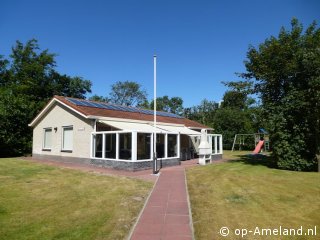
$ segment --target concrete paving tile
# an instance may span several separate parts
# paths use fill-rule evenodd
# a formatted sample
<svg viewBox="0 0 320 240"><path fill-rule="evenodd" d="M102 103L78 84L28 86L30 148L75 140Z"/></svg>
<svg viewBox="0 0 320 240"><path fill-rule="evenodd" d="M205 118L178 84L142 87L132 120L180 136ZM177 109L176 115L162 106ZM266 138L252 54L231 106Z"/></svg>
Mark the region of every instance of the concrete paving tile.
<svg viewBox="0 0 320 240"><path fill-rule="evenodd" d="M163 227L162 231L162 235L185 235L192 236L192 234L191 229L189 224L179 224L175 225L171 224L165 224Z"/></svg>
<svg viewBox="0 0 320 240"><path fill-rule="evenodd" d="M164 222L165 220L165 224L188 224L190 223L190 219L189 215L182 215L170 214L166 214L165 217Z"/></svg>
<svg viewBox="0 0 320 240"><path fill-rule="evenodd" d="M163 214L143 214L140 218L138 223L141 224L164 224L165 222L165 215Z"/></svg>
<svg viewBox="0 0 320 240"><path fill-rule="evenodd" d="M138 234L150 234L159 235L163 232L162 231L164 224L146 223L141 223L143 224L138 224L138 225L135 230L135 233Z"/></svg>

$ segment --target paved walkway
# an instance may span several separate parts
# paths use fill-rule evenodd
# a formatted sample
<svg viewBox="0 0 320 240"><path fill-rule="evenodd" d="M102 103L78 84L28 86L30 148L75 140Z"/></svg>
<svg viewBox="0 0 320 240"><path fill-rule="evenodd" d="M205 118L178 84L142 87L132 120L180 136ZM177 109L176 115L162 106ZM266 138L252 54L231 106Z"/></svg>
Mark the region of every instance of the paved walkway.
<svg viewBox="0 0 320 240"><path fill-rule="evenodd" d="M163 168L154 188L132 233L131 240L179 240L189 240L193 239L192 226L192 221L189 209L188 193L187 192L185 176L185 166L179 166L177 167Z"/></svg>

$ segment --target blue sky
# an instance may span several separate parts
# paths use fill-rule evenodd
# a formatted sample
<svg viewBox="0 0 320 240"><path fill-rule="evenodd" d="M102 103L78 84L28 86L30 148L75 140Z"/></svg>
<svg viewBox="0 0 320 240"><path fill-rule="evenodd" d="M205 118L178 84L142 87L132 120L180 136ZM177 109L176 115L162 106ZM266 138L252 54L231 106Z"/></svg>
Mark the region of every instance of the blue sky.
<svg viewBox="0 0 320 240"><path fill-rule="evenodd" d="M249 44L256 46L272 35L277 35L281 26L289 27L292 17L296 17L307 27L314 19L320 24L320 0L273 0L269 1L255 0L230 1L230 0L208 1L126 0L103 1L91 0L84 1L58 0L51 1L37 0L1 0L0 29L0 54L8 56L16 40L25 41L34 38L38 39L41 48L57 54L58 72L74 76L80 76L93 82L92 93L105 96L109 93L111 84L120 81L130 80L140 83L147 92L150 100L153 96L153 56L155 52L158 57L158 76L157 95L179 96L183 98L185 107L196 105L204 98L215 101L220 101L226 89L220 81L238 80L234 72L245 72L244 63Z"/></svg>

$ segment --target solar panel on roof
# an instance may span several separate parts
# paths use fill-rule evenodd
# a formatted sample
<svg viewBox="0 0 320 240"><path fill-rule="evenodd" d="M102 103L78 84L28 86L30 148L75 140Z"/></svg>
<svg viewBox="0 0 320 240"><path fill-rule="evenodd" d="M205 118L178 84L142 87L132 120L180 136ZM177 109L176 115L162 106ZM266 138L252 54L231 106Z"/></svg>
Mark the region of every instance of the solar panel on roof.
<svg viewBox="0 0 320 240"><path fill-rule="evenodd" d="M126 110L130 112L138 112L138 110L131 107L125 107Z"/></svg>
<svg viewBox="0 0 320 240"><path fill-rule="evenodd" d="M104 106L100 103L98 103L94 102L95 105L99 108L104 108Z"/></svg>
<svg viewBox="0 0 320 240"><path fill-rule="evenodd" d="M106 109L110 109L109 105L108 105L105 103L100 103L101 107L102 108Z"/></svg>
<svg viewBox="0 0 320 240"><path fill-rule="evenodd" d="M126 107L122 106L116 106L119 110L124 111L129 111Z"/></svg>
<svg viewBox="0 0 320 240"><path fill-rule="evenodd" d="M76 105L81 106L86 106L86 104L85 104L81 101L74 99L70 99L68 98L67 100Z"/></svg>
<svg viewBox="0 0 320 240"><path fill-rule="evenodd" d="M133 107L122 106L105 103L99 103L86 100L82 100L70 98L65 98L70 102L78 106L82 106L100 108L105 109L118 111L133 112L141 113L149 115L153 115L154 113L154 111L152 110L135 108ZM171 117L176 118L184 118L180 116L172 113L160 112L157 111L157 116Z"/></svg>
<svg viewBox="0 0 320 240"><path fill-rule="evenodd" d="M150 114L148 110L141 109L140 112L141 112L145 114Z"/></svg>

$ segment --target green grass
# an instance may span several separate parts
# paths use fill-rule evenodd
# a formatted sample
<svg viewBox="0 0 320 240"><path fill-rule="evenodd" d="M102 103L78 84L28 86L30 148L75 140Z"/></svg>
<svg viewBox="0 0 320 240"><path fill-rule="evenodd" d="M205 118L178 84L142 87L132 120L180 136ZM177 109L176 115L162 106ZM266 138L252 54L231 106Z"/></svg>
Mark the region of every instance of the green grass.
<svg viewBox="0 0 320 240"><path fill-rule="evenodd" d="M273 164L269 158L263 157L250 157L243 155L247 152L241 152L239 157L239 152L226 152L225 159L237 159L234 161L212 165L189 168L187 172L188 185L195 231L195 236L197 240L203 239L241 239L241 237L235 236L234 231L240 228L245 228L249 230L255 230L255 227L266 228L279 228L279 226L290 228L296 228L302 226L305 228L313 228L317 226L317 236L308 238L305 236L300 237L267 236L261 237L248 234L245 239L319 239L320 231L320 173L286 171L270 168ZM230 234L228 238L225 238L219 235L219 229L225 226L230 229Z"/></svg>
<svg viewBox="0 0 320 240"><path fill-rule="evenodd" d="M17 159L0 159L0 239L29 240L42 239L79 239L83 240L90 239L124 239L128 234L137 217L152 186L150 182L122 177L113 177L48 166Z"/></svg>

